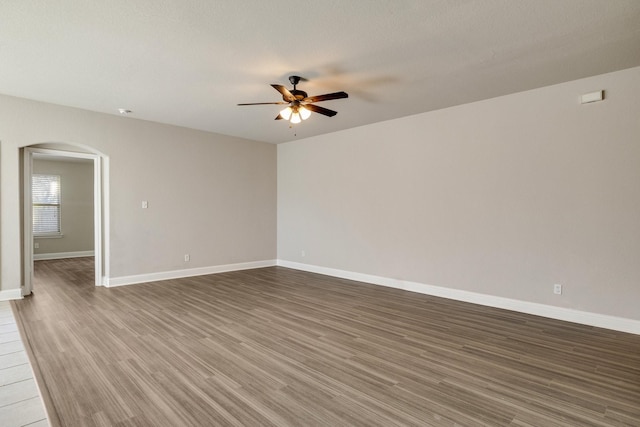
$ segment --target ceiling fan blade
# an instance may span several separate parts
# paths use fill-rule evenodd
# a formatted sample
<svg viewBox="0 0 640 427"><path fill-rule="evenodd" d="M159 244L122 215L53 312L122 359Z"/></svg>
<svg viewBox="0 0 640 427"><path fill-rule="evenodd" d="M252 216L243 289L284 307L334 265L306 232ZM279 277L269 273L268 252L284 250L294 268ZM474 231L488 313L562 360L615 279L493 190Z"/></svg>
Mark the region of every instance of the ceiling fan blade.
<svg viewBox="0 0 640 427"><path fill-rule="evenodd" d="M280 101L278 102L271 102L253 103L246 103L236 104L239 106L259 105L276 105L289 104L289 102Z"/></svg>
<svg viewBox="0 0 640 427"><path fill-rule="evenodd" d="M313 96L308 97L303 99L302 101L307 102L317 102L336 99L348 98L348 94L346 92L340 91L342 92L337 92L328 94Z"/></svg>
<svg viewBox="0 0 640 427"><path fill-rule="evenodd" d="M331 117L335 116L338 112L325 108L312 104L305 104L304 107L305 108L311 111L327 116Z"/></svg>
<svg viewBox="0 0 640 427"><path fill-rule="evenodd" d="M281 85L274 84L270 85L283 95L283 99L288 102L291 102L296 100L296 99L292 93L285 87Z"/></svg>
<svg viewBox="0 0 640 427"><path fill-rule="evenodd" d="M282 120L284 119L279 113L278 116L273 120Z"/></svg>

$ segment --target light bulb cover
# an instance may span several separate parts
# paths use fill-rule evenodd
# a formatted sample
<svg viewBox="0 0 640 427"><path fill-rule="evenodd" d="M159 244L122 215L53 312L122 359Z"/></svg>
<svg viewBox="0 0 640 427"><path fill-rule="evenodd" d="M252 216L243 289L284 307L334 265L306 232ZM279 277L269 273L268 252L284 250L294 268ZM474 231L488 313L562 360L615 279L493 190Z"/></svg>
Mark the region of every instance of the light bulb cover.
<svg viewBox="0 0 640 427"><path fill-rule="evenodd" d="M311 111L302 106L299 109L299 113L303 121L309 118L311 114Z"/></svg>
<svg viewBox="0 0 640 427"><path fill-rule="evenodd" d="M299 113L297 112L296 112L291 115L290 123L297 124L301 122L301 118Z"/></svg>
<svg viewBox="0 0 640 427"><path fill-rule="evenodd" d="M289 120L293 112L291 107L289 106L284 109L280 111L280 115L283 119L288 120Z"/></svg>

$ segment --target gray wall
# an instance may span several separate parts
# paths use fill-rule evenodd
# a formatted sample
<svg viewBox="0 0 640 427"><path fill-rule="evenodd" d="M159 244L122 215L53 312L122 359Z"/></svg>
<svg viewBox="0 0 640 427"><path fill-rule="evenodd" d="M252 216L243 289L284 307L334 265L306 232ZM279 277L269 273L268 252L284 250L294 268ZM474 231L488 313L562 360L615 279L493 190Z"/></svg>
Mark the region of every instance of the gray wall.
<svg viewBox="0 0 640 427"><path fill-rule="evenodd" d="M33 158L33 174L40 174L59 175L61 187L61 224L62 238L35 238L34 242L39 244L39 248L34 248L34 254L38 255L75 252L85 252L94 250L93 177L93 160L80 160L70 161L54 160L56 161Z"/></svg>
<svg viewBox="0 0 640 427"><path fill-rule="evenodd" d="M289 261L615 316L640 320L640 67L614 73L279 145L278 150L278 259ZM579 95L601 89L606 90L606 101L580 106ZM564 284L564 294L558 297L551 292L554 283Z"/></svg>
<svg viewBox="0 0 640 427"><path fill-rule="evenodd" d="M51 142L83 145L101 153L108 159L109 170L105 188L108 198L110 278L276 259L276 147L270 144L112 115L104 114L0 95L0 262L2 292L19 289L21 282L21 252L20 147ZM191 261L185 264L183 257L187 253L191 255ZM141 209L142 200L148 201L149 209Z"/></svg>

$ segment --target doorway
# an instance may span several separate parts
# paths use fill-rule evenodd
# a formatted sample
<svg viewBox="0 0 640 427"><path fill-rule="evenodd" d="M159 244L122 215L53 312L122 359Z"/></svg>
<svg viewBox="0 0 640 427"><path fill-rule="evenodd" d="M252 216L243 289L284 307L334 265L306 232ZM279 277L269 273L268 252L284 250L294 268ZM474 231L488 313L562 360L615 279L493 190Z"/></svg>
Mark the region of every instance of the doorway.
<svg viewBox="0 0 640 427"><path fill-rule="evenodd" d="M23 256L24 264L24 284L22 292L23 296L30 295L33 290L34 258L34 228L33 192L34 158L54 160L58 159L70 161L77 161L88 160L92 162L93 170L93 250L95 270L94 279L95 286L102 286L105 269L104 232L103 212L102 157L97 154L56 150L42 148L26 147L24 151L23 180L24 216L24 252ZM61 207L61 215L64 215L64 207Z"/></svg>

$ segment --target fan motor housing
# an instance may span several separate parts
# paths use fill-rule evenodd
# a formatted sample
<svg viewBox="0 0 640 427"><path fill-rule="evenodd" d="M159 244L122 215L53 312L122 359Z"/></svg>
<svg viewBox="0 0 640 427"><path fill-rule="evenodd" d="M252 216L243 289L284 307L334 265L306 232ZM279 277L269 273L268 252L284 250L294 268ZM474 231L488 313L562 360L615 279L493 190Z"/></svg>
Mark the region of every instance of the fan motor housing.
<svg viewBox="0 0 640 427"><path fill-rule="evenodd" d="M289 80L292 85L293 85L293 89L289 92L299 101L307 97L307 93L296 88L297 84L300 82L301 78L302 77L298 76L292 75L293 76L289 76Z"/></svg>
<svg viewBox="0 0 640 427"><path fill-rule="evenodd" d="M290 92L297 100L301 100L307 97L307 93L304 91L293 89L294 90L290 90Z"/></svg>

